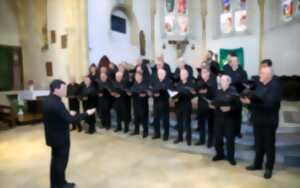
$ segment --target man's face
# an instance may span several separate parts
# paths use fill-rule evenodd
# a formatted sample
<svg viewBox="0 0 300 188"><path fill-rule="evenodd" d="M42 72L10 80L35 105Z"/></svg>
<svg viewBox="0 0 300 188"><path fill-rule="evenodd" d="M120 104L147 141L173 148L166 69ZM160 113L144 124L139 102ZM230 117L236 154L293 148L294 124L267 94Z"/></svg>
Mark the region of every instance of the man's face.
<svg viewBox="0 0 300 188"><path fill-rule="evenodd" d="M94 74L96 73L96 67L94 66L93 65L90 69L91 73Z"/></svg>
<svg viewBox="0 0 300 188"><path fill-rule="evenodd" d="M271 69L267 66L260 69L260 82L264 83L268 83L272 78L272 74Z"/></svg>
<svg viewBox="0 0 300 188"><path fill-rule="evenodd" d="M201 76L203 80L208 80L210 75L210 72L206 69L202 69L201 72Z"/></svg>
<svg viewBox="0 0 300 188"><path fill-rule="evenodd" d="M163 81L164 80L166 76L166 73L163 69L159 69L158 72L158 77L160 81Z"/></svg>
<svg viewBox="0 0 300 188"><path fill-rule="evenodd" d="M220 85L223 90L227 90L229 88L230 84L229 77L224 75L223 75L220 80Z"/></svg>
<svg viewBox="0 0 300 188"><path fill-rule="evenodd" d="M100 73L106 73L107 72L107 68L105 67L101 67L100 69Z"/></svg>
<svg viewBox="0 0 300 188"><path fill-rule="evenodd" d="M239 66L239 62L237 57L231 57L229 63L229 65L233 68L237 68Z"/></svg>
<svg viewBox="0 0 300 188"><path fill-rule="evenodd" d="M106 81L107 79L107 74L105 73L100 73L100 77L101 81Z"/></svg>
<svg viewBox="0 0 300 188"><path fill-rule="evenodd" d="M123 78L123 73L119 71L119 72L116 73L116 80L119 82L121 82Z"/></svg>
<svg viewBox="0 0 300 188"><path fill-rule="evenodd" d="M86 86L90 86L91 82L90 78L88 77L84 77L84 83Z"/></svg>
<svg viewBox="0 0 300 188"><path fill-rule="evenodd" d="M139 83L143 82L142 81L142 75L140 73L136 73L135 76L135 80Z"/></svg>
<svg viewBox="0 0 300 188"><path fill-rule="evenodd" d="M188 73L187 70L183 69L181 69L180 74L180 80L182 81L186 81L188 77Z"/></svg>
<svg viewBox="0 0 300 188"><path fill-rule="evenodd" d="M71 84L75 83L76 81L75 77L73 76L71 76L70 81Z"/></svg>
<svg viewBox="0 0 300 188"><path fill-rule="evenodd" d="M55 89L55 94L59 96L60 97L65 97L67 94L67 88L65 84L61 84L60 88L59 89Z"/></svg>

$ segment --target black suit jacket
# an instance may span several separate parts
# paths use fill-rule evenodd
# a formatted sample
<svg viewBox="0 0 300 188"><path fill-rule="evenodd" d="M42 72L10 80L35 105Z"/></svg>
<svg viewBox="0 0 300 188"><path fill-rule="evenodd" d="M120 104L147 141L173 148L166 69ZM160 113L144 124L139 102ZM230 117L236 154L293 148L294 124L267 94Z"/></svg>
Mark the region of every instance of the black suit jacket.
<svg viewBox="0 0 300 188"><path fill-rule="evenodd" d="M66 146L70 144L69 124L71 123L75 123L84 119L87 115L86 113L79 114L75 116L71 116L69 112L67 110L60 97L51 94L43 100L43 113L45 133L46 143L48 146L55 147Z"/></svg>

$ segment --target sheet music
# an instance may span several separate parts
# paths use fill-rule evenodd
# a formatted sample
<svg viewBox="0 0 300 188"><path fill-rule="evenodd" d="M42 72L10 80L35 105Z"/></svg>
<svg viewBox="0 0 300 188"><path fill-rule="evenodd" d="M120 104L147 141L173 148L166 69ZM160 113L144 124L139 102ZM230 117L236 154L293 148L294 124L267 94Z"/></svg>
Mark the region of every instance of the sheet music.
<svg viewBox="0 0 300 188"><path fill-rule="evenodd" d="M177 95L179 93L176 91L168 90L168 93L171 98Z"/></svg>

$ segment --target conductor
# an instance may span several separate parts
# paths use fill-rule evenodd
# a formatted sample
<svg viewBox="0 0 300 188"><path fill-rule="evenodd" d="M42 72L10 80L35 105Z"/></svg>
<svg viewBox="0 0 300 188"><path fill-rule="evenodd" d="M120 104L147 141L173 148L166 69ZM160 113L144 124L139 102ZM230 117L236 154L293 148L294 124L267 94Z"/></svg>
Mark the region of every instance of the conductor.
<svg viewBox="0 0 300 188"><path fill-rule="evenodd" d="M95 109L89 109L84 113L80 114L76 114L76 112L71 111L70 114L67 110L61 99L61 98L66 96L66 84L61 80L53 80L50 85L50 95L46 97L43 101L43 112L45 132L46 143L51 149L50 179L51 188L74 188L76 184L67 182L65 176L65 170L69 159L70 141L69 124L73 123L77 123L87 117L95 113Z"/></svg>

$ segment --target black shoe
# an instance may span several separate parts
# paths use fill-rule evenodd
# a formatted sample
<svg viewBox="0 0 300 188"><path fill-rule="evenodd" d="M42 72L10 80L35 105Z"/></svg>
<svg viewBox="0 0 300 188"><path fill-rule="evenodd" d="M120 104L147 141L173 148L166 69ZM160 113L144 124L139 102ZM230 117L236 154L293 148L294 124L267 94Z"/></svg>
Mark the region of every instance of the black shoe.
<svg viewBox="0 0 300 188"><path fill-rule="evenodd" d="M141 137L146 138L148 137L148 133L143 133L143 136Z"/></svg>
<svg viewBox="0 0 300 188"><path fill-rule="evenodd" d="M235 159L231 159L229 160L228 160L231 165L234 166L236 165L236 160Z"/></svg>
<svg viewBox="0 0 300 188"><path fill-rule="evenodd" d="M129 128L127 126L124 130L124 133L128 133L129 132Z"/></svg>
<svg viewBox="0 0 300 188"><path fill-rule="evenodd" d="M194 144L194 145L198 146L206 144L205 143L205 141L199 141Z"/></svg>
<svg viewBox="0 0 300 188"><path fill-rule="evenodd" d="M246 170L251 171L262 170L262 167L257 167L253 165L249 165L251 166L247 166L246 169Z"/></svg>
<svg viewBox="0 0 300 188"><path fill-rule="evenodd" d="M225 158L225 156L221 155L215 155L212 160L213 161L218 161L226 159Z"/></svg>
<svg viewBox="0 0 300 188"><path fill-rule="evenodd" d="M212 139L208 139L207 146L207 148L211 148L213 146L213 142Z"/></svg>
<svg viewBox="0 0 300 188"><path fill-rule="evenodd" d="M159 139L161 137L159 135L155 135L151 138L154 139Z"/></svg>
<svg viewBox="0 0 300 188"><path fill-rule="evenodd" d="M190 146L191 146L191 141L187 141L187 145Z"/></svg>
<svg viewBox="0 0 300 188"><path fill-rule="evenodd" d="M131 136L139 135L139 132L135 132L137 131L130 133L130 137Z"/></svg>
<svg viewBox="0 0 300 188"><path fill-rule="evenodd" d="M65 184L62 188L75 188L76 184L74 183L69 183Z"/></svg>
<svg viewBox="0 0 300 188"><path fill-rule="evenodd" d="M78 129L78 132L81 132L82 130L82 128L80 126Z"/></svg>
<svg viewBox="0 0 300 188"><path fill-rule="evenodd" d="M265 180L266 179L270 179L272 176L272 170L266 169L264 175Z"/></svg>
<svg viewBox="0 0 300 188"><path fill-rule="evenodd" d="M118 128L113 131L115 132L119 132L123 129L120 128Z"/></svg>
<svg viewBox="0 0 300 188"><path fill-rule="evenodd" d="M166 136L163 136L163 141L168 141L168 138L170 137Z"/></svg>
<svg viewBox="0 0 300 188"><path fill-rule="evenodd" d="M174 144L177 144L183 141L183 139L176 139L174 142Z"/></svg>
<svg viewBox="0 0 300 188"><path fill-rule="evenodd" d="M72 131L76 130L75 126L74 128L73 126L71 130Z"/></svg>

